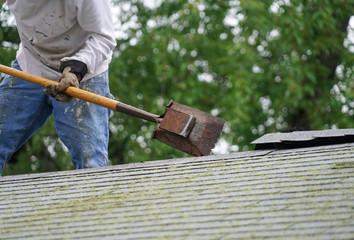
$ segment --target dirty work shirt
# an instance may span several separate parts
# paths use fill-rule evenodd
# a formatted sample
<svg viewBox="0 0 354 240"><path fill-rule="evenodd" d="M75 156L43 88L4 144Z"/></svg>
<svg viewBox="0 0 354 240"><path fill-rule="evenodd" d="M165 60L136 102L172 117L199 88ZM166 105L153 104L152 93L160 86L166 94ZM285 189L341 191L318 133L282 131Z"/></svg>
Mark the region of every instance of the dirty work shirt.
<svg viewBox="0 0 354 240"><path fill-rule="evenodd" d="M21 42L17 55L17 59L22 70L37 75L54 80L60 79L61 74L59 71L59 67L62 62L70 60L77 60L87 64L88 72L83 80L91 78L100 74L107 70L110 61L112 56L112 51L116 45L114 37L114 30L109 2L108 0L58 0L54 1L42 0L7 0L8 7L15 17L20 36Z"/></svg>

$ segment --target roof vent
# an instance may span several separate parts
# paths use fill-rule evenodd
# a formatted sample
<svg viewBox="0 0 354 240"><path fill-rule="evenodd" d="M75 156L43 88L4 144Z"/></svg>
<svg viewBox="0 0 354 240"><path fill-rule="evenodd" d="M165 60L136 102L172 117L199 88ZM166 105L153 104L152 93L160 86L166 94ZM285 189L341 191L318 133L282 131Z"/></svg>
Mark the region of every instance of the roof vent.
<svg viewBox="0 0 354 240"><path fill-rule="evenodd" d="M332 130L312 131L298 131L286 133L281 133L267 134L250 143L256 145L254 150L275 149L286 149L308 147L317 146L338 144L354 142L354 129L330 129Z"/></svg>

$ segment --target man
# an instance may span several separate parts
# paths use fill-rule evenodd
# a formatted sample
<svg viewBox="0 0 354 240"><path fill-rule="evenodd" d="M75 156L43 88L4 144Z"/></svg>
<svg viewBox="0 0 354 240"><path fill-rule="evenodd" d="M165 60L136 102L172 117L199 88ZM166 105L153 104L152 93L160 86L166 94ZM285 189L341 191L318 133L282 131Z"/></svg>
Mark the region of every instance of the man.
<svg viewBox="0 0 354 240"><path fill-rule="evenodd" d="M6 76L0 85L0 175L6 162L46 121L52 113L58 135L69 150L72 161L76 169L104 166L108 165L108 144L109 132L108 127L109 109L72 98L63 92L69 86L78 87L111 98L108 85L108 67L116 42L114 38L114 30L110 8L108 0L60 0L56 1L40 0L7 0L8 7L15 17L21 41L16 58L11 67L46 78L60 81L58 86L48 85L43 92L43 87L11 76Z"/></svg>

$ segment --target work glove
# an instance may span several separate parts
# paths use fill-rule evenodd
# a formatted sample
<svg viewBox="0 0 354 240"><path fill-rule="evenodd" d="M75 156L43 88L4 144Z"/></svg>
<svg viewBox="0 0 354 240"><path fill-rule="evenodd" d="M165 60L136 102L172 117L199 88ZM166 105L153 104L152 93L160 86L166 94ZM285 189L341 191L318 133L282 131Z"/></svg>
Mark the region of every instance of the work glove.
<svg viewBox="0 0 354 240"><path fill-rule="evenodd" d="M58 101L63 102L69 102L74 98L64 93L64 92L69 86L78 87L79 87L79 82L78 78L75 74L70 72L71 68L70 67L66 67L63 72L61 77L58 83L58 85L46 85L44 91L46 94L54 98Z"/></svg>
<svg viewBox="0 0 354 240"><path fill-rule="evenodd" d="M58 101L63 102L69 102L74 98L64 93L65 90L70 86L79 88L79 83L80 81L87 72L87 68L85 64L79 61L74 60L70 60L72 61L65 62L61 65L62 75L59 81L58 80L58 85L46 85L44 90L45 94L46 94L54 98Z"/></svg>

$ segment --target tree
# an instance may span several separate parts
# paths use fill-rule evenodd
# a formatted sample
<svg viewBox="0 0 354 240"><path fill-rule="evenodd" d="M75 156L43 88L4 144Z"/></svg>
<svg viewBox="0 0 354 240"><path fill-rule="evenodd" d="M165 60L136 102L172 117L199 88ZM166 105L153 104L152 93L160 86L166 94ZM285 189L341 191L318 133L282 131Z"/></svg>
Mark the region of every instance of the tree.
<svg viewBox="0 0 354 240"><path fill-rule="evenodd" d="M111 70L112 78L118 80L114 86L119 90L118 96L124 101L158 112L163 110L162 100L166 103L170 98L202 110L213 113L227 120L228 124L223 137L233 146L237 145L241 150L249 149L251 141L267 132L288 131L293 128L298 129L319 130L333 127L344 128L353 127L353 55L351 50L353 43L346 40L348 24L352 12L347 6L351 5L349 1L304 1L221 1L214 0L194 1L169 1L165 0L156 8L147 8L143 1L134 1L130 7L125 7L132 1L121 1L117 4L123 9L127 9L121 15L122 24L134 26L125 31L126 37L119 41L118 56L112 64ZM149 141L155 154L157 148L174 156L181 155ZM136 126L134 131L125 121L125 132L136 132L138 137L143 135ZM158 153L151 158L165 158ZM123 115L118 119L126 119ZM113 141L120 141L113 137Z"/></svg>
<svg viewBox="0 0 354 240"><path fill-rule="evenodd" d="M250 142L265 133L280 131L288 131L292 128L315 130L331 128L353 128L352 118L354 113L353 42L348 40L348 23L352 13L351 8L352 0L325 1L313 0L240 1L234 0L184 0L178 1L166 0L154 2L155 6L149 6L147 1L139 0L112 1L119 12L117 24L118 32L117 40L118 44L113 61L110 66L110 84L112 93L121 101L157 114L162 113L170 99L219 116L228 122L222 137L226 150L230 151L251 149ZM116 112L111 119L110 159L113 164L181 157L186 155L150 138L155 125ZM48 125L37 139L44 147L43 135L52 136L53 144L58 147L55 152L63 147L55 140L52 126ZM40 161L49 160L38 152L33 152L20 158L29 160L33 155ZM58 153L53 162L61 161L62 153ZM35 140L31 140L27 149L32 151ZM58 170L66 168L66 164L57 166Z"/></svg>

